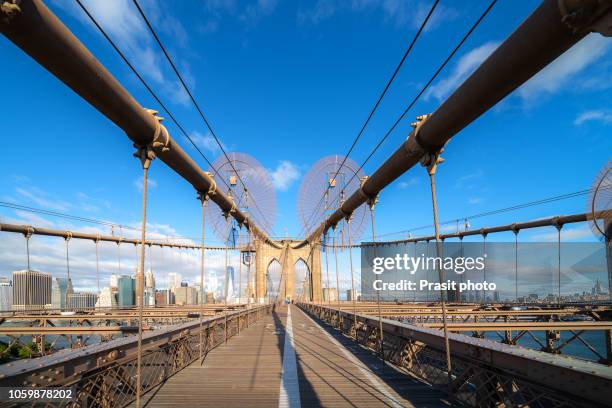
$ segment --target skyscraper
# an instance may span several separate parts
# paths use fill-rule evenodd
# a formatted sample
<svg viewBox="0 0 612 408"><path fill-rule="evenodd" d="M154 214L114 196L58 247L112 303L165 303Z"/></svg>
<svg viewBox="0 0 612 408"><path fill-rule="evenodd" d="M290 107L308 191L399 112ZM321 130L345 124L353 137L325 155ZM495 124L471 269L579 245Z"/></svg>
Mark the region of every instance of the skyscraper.
<svg viewBox="0 0 612 408"><path fill-rule="evenodd" d="M101 308L113 308L117 307L117 297L110 287L106 287L102 289L97 301L94 307Z"/></svg>
<svg viewBox="0 0 612 408"><path fill-rule="evenodd" d="M336 302L338 299L338 292L336 288L325 288L327 287L323 288L323 300L325 301Z"/></svg>
<svg viewBox="0 0 612 408"><path fill-rule="evenodd" d="M174 289L175 304L180 305L191 305L196 304L196 289L193 287L186 286L182 286Z"/></svg>
<svg viewBox="0 0 612 408"><path fill-rule="evenodd" d="M166 289L162 290L158 290L155 294L155 305L159 306L163 306L167 305L174 304L174 295L170 290Z"/></svg>
<svg viewBox="0 0 612 408"><path fill-rule="evenodd" d="M63 310L67 308L67 296L74 293L71 278L61 278L57 277L57 278L52 279L52 308L54 309Z"/></svg>
<svg viewBox="0 0 612 408"><path fill-rule="evenodd" d="M52 282L51 274L32 270L21 270L13 272L13 309L18 310L39 309L51 307L51 290Z"/></svg>
<svg viewBox="0 0 612 408"><path fill-rule="evenodd" d="M118 287L118 275L114 274L111 274L110 279L110 288L112 291L116 291Z"/></svg>
<svg viewBox="0 0 612 408"><path fill-rule="evenodd" d="M143 304L145 307L150 306L156 306L155 289L150 287L146 287L144 290L144 302Z"/></svg>
<svg viewBox="0 0 612 408"><path fill-rule="evenodd" d="M150 269L146 272L145 277L145 288L152 288L154 291L155 287L155 278L153 273Z"/></svg>
<svg viewBox="0 0 612 408"><path fill-rule="evenodd" d="M234 270L233 266L228 266L227 269L227 273L225 285L226 285L227 290L226 295L227 293L227 299L228 301L234 297L235 286L234 279Z"/></svg>
<svg viewBox="0 0 612 408"><path fill-rule="evenodd" d="M131 307L135 305L135 279L127 275L123 275L118 278L118 307Z"/></svg>
<svg viewBox="0 0 612 408"><path fill-rule="evenodd" d="M0 277L0 312L6 311L10 311L12 309L13 299L13 293L12 282L8 278L4 277Z"/></svg>
<svg viewBox="0 0 612 408"><path fill-rule="evenodd" d="M172 272L168 273L168 289L172 289L176 287L180 287L181 286L182 278L181 274Z"/></svg>
<svg viewBox="0 0 612 408"><path fill-rule="evenodd" d="M87 309L94 308L97 300L97 294L92 292L79 292L75 293L71 293L67 294L66 299L67 308L71 310L78 309Z"/></svg>

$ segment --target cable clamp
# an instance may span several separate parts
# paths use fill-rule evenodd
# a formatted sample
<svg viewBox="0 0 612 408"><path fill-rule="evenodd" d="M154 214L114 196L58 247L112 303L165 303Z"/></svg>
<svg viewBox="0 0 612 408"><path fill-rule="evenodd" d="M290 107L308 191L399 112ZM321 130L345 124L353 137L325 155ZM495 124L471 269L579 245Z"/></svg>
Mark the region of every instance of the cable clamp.
<svg viewBox="0 0 612 408"><path fill-rule="evenodd" d="M26 231L24 233L25 238L28 239L34 234L35 230L32 226L27 226Z"/></svg>
<svg viewBox="0 0 612 408"><path fill-rule="evenodd" d="M0 6L0 10L2 13L2 19L5 24L9 24L12 19L16 17L17 14L22 12L19 6L21 2L20 0L4 0Z"/></svg>
<svg viewBox="0 0 612 408"><path fill-rule="evenodd" d="M612 13L609 2L593 0L584 0L580 1L558 0L558 4L562 23L571 29L574 34L596 32L608 37L612 36Z"/></svg>

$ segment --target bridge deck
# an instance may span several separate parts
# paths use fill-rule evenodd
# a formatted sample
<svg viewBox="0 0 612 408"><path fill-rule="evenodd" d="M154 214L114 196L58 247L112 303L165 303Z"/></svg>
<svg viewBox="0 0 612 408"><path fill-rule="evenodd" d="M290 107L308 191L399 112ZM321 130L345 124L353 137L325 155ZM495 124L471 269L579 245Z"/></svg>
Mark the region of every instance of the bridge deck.
<svg viewBox="0 0 612 408"><path fill-rule="evenodd" d="M227 345L219 347L210 352L203 365L197 362L189 366L169 380L158 389L144 396L145 407L192 407L196 406L251 407L320 407L437 407L446 406L440 393L391 367L381 367L381 363L368 351L356 345L327 327L323 327L311 319L296 306L283 306L261 321L230 340Z"/></svg>

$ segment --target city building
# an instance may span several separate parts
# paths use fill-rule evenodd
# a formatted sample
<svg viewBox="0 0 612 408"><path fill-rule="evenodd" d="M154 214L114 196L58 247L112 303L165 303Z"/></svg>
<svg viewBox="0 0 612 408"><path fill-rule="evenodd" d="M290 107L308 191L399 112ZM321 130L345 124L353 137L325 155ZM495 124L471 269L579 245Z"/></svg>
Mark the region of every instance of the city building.
<svg viewBox="0 0 612 408"><path fill-rule="evenodd" d="M102 289L95 305L96 308L115 308L118 306L117 297L116 293L113 292L112 288L108 287Z"/></svg>
<svg viewBox="0 0 612 408"><path fill-rule="evenodd" d="M98 296L96 293L90 292L77 292L75 293L68 293L66 296L66 308L70 310L89 309L94 308L96 304Z"/></svg>
<svg viewBox="0 0 612 408"><path fill-rule="evenodd" d="M168 273L168 289L172 289L176 287L180 287L181 286L182 278L181 274L172 272Z"/></svg>
<svg viewBox="0 0 612 408"><path fill-rule="evenodd" d="M601 282L597 278L596 282L591 291L591 295L602 295L607 293L607 292Z"/></svg>
<svg viewBox="0 0 612 408"><path fill-rule="evenodd" d="M156 304L156 299L155 295L156 293L154 288L149 287L145 287L144 292L144 302L143 304L145 307L150 306L155 306Z"/></svg>
<svg viewBox="0 0 612 408"><path fill-rule="evenodd" d="M196 296L197 292L194 287L184 286L174 288L173 293L174 291L175 304L180 305L191 305L196 304Z"/></svg>
<svg viewBox="0 0 612 408"><path fill-rule="evenodd" d="M120 308L129 307L135 306L135 279L127 275L123 275L118 278L118 285L117 289L118 299L118 305Z"/></svg>
<svg viewBox="0 0 612 408"><path fill-rule="evenodd" d="M164 290L157 290L155 293L155 304L158 306L164 306L174 304L174 295L171 290L166 289L162 289Z"/></svg>
<svg viewBox="0 0 612 408"><path fill-rule="evenodd" d="M155 289L155 278L153 273L150 269L146 272L145 277L145 288L150 288Z"/></svg>
<svg viewBox="0 0 612 408"><path fill-rule="evenodd" d="M114 274L111 274L110 279L110 289L115 292L117 291L118 285L118 275Z"/></svg>
<svg viewBox="0 0 612 408"><path fill-rule="evenodd" d="M323 300L325 301L336 302L338 299L338 290L335 288L323 288Z"/></svg>
<svg viewBox="0 0 612 408"><path fill-rule="evenodd" d="M50 273L42 272L31 270L22 270L13 272L13 310L21 310L51 308L51 296L52 278Z"/></svg>
<svg viewBox="0 0 612 408"><path fill-rule="evenodd" d="M63 278L57 277L52 279L52 308L59 310L65 310L67 307L67 295L74 293L72 282L70 278Z"/></svg>
<svg viewBox="0 0 612 408"><path fill-rule="evenodd" d="M226 279L225 283L227 290L226 295L227 293L227 299L229 302L232 298L233 300L235 290L234 273L235 272L233 267L228 265L227 270Z"/></svg>
<svg viewBox="0 0 612 408"><path fill-rule="evenodd" d="M354 291L350 289L346 291L347 301L358 300L359 300L356 290Z"/></svg>
<svg viewBox="0 0 612 408"><path fill-rule="evenodd" d="M4 277L0 277L0 313L5 311L9 311L12 309L13 301L13 293L12 282L8 278Z"/></svg>

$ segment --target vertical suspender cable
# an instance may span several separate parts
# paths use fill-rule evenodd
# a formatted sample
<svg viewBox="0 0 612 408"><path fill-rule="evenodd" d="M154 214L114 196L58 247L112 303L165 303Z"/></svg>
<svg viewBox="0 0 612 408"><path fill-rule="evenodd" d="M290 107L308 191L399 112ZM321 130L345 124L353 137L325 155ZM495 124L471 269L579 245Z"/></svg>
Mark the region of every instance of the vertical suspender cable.
<svg viewBox="0 0 612 408"><path fill-rule="evenodd" d="M238 255L239 277L239 283L238 298L238 302L237 302L239 306L242 304L242 257L241 250L242 249L238 248ZM239 307L238 317L238 333L240 333L241 319L241 310ZM238 236L240 235L239 233Z"/></svg>
<svg viewBox="0 0 612 408"><path fill-rule="evenodd" d="M70 271L69 252L69 241L71 237L71 233L69 231L68 234L65 238L66 256L67 277L68 281L70 281Z"/></svg>
<svg viewBox="0 0 612 408"><path fill-rule="evenodd" d="M380 357L383 363L383 368L385 367L384 360L385 362L384 347L384 337L382 321L381 301L380 296L380 290L377 290L376 293L377 306L378 318L379 340L379 347ZM376 244L375 225L374 210L377 199L376 197L369 200L369 205L371 217L371 221L372 239L373 244L374 258L376 257L377 248Z"/></svg>
<svg viewBox="0 0 612 408"><path fill-rule="evenodd" d="M327 232L326 232L323 239L324 239L324 245L322 246L325 252L325 263L326 269L327 291L328 311L330 314L330 322L331 320L331 291L329 273L328 251L327 242Z"/></svg>
<svg viewBox="0 0 612 408"><path fill-rule="evenodd" d="M28 273L31 269L30 262L30 249L29 247L30 239L32 235L31 229L28 229L28 231L25 235L26 243L26 251L27 265L27 269Z"/></svg>
<svg viewBox="0 0 612 408"><path fill-rule="evenodd" d="M118 274L121 275L121 252L120 245L121 241L119 241L117 242L118 262Z"/></svg>
<svg viewBox="0 0 612 408"><path fill-rule="evenodd" d="M356 304L356 292L355 288L354 275L352 255L352 239L351 235L350 226L352 214L346 218L347 226L347 232L349 244L349 258L351 278L351 297L353 309L353 319L354 331L355 339L357 339L357 327Z"/></svg>
<svg viewBox="0 0 612 408"><path fill-rule="evenodd" d="M98 294L100 294L100 283L99 264L99 241L100 241L99 237L95 240L96 260L96 270L97 284Z"/></svg>
<svg viewBox="0 0 612 408"><path fill-rule="evenodd" d="M228 337L227 316L227 308L228 286L228 278L229 256L229 229L230 221L229 214L227 214L226 219L226 236L227 238L225 242L225 257L224 290L224 322L225 320L224 329L224 342L227 342Z"/></svg>
<svg viewBox="0 0 612 408"><path fill-rule="evenodd" d="M562 224L559 224L556 226L557 230L557 241L558 263L558 304L560 308L561 302L561 234Z"/></svg>
<svg viewBox="0 0 612 408"><path fill-rule="evenodd" d="M518 230L514 229L515 239L515 243L514 247L515 251L515 303L519 302L518 301Z"/></svg>
<svg viewBox="0 0 612 408"><path fill-rule="evenodd" d="M484 233L482 234L483 238L483 252L482 250L483 256L483 260L486 256L486 239L487 235L488 234ZM483 282L486 282L486 262L484 262L483 267ZM484 284L483 286L483 296L482 303L487 303L486 298L486 291L484 288Z"/></svg>
<svg viewBox="0 0 612 408"><path fill-rule="evenodd" d="M341 325L340 302L340 292L339 279L338 260L336 244L336 226L334 226L333 229L333 243L332 241L335 261L336 282L337 288L337 298L338 320L338 326L340 329Z"/></svg>
<svg viewBox="0 0 612 408"><path fill-rule="evenodd" d="M140 146L136 155L141 161L143 172L142 212L140 246L140 264L137 270L136 278L138 315L138 333L137 356L137 371L136 375L137 379L136 390L136 404L137 408L141 407L142 381L142 343L143 321L144 285L145 249L146 227L147 191L148 170L151 162L155 156L152 150L145 146Z"/></svg>
<svg viewBox="0 0 612 408"><path fill-rule="evenodd" d="M199 356L201 364L203 363L203 329L204 307L204 302L206 301L205 278L205 209L208 199L208 194L203 194L199 193L198 197L201 202L201 254L200 277L200 319L199 342Z"/></svg>
<svg viewBox="0 0 612 408"><path fill-rule="evenodd" d="M247 260L248 258L247 267L247 293L246 297L247 305L247 309L251 308L250 307L251 299L251 278L250 274L252 261L253 261L251 253L251 234L250 229L247 229ZM247 313L247 320L249 315ZM247 324L248 326L248 319Z"/></svg>
<svg viewBox="0 0 612 408"><path fill-rule="evenodd" d="M435 234L436 248L436 254L437 258L440 258L441 249L439 231L438 214L435 185L435 175L437 166L442 160L439 156L439 154L434 154L428 166L428 172L430 179L430 184L431 192ZM446 303L444 291L441 288L440 292L444 334L447 369L449 388L452 380L452 369L450 347L448 335L448 331L446 311ZM436 266L438 270L439 281L441 285L445 282L444 271L439 262L436 262Z"/></svg>

